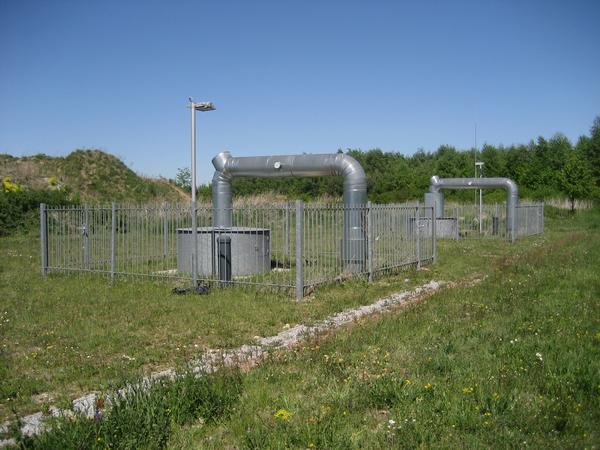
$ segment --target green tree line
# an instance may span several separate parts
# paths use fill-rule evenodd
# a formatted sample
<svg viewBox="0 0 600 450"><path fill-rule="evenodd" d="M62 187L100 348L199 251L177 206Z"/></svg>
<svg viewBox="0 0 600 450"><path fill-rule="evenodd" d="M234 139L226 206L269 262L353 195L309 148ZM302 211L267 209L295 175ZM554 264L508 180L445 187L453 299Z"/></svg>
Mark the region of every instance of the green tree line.
<svg viewBox="0 0 600 450"><path fill-rule="evenodd" d="M551 198L586 199L597 200L600 196L600 115L594 120L589 136L581 136L575 145L560 132L549 138L540 137L525 144L506 146L495 146L486 144L479 150L474 149L460 150L448 145L442 145L434 153L421 150L408 156L395 152L384 152L378 149L367 150L349 149L345 152L358 160L367 173L369 200L380 203L397 202L422 198L429 185L429 180L432 175L443 177L474 177L474 160L484 161L484 177L508 177L517 182L522 197L537 199ZM234 194L240 196L270 192L286 195L289 199L300 198L307 200L325 196L342 196L342 180L337 177L316 178L240 178L233 180ZM448 197L456 199L470 199L474 195L466 191L448 191ZM502 200L504 195L502 191L485 193L488 200ZM199 188L199 196L210 197L210 186L206 185ZM189 181L182 176L181 181Z"/></svg>

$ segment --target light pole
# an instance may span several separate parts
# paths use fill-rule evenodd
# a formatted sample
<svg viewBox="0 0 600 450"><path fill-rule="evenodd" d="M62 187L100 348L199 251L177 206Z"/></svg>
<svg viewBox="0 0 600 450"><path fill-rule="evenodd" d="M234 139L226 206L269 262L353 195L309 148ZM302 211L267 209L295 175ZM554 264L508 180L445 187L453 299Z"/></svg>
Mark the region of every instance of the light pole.
<svg viewBox="0 0 600 450"><path fill-rule="evenodd" d="M203 111L203 112L215 110L214 105L210 102L201 102L197 103L189 96L191 115L191 210L192 218L191 222L192 232L192 242L193 246L192 251L192 259L191 264L193 286L194 290L197 286L198 266L197 216L196 193L197 186L196 179L196 119L195 115L196 111Z"/></svg>
<svg viewBox="0 0 600 450"><path fill-rule="evenodd" d="M480 187L479 192L479 226L480 236L482 233L482 228L483 230L482 223L482 190ZM480 161L475 161L476 171L479 169L479 178L482 178L483 172L483 167L484 163Z"/></svg>

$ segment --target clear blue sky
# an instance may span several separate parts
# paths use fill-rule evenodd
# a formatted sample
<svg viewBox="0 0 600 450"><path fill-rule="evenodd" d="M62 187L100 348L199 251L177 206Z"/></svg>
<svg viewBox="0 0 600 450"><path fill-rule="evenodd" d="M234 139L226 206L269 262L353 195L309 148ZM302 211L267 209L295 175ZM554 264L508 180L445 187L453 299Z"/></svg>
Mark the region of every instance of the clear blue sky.
<svg viewBox="0 0 600 450"><path fill-rule="evenodd" d="M595 116L600 114L600 1L475 1L471 2L329 1L60 1L0 0L0 153L64 155L77 148L100 148L119 156L138 173L173 177L178 167L189 165L189 117L187 97L213 101L219 110L198 115L199 181L207 182L212 174L211 157L226 148L236 155L253 155L331 152L341 148L374 148L411 154L419 148L434 150L443 143L466 149L474 144L474 123L478 128L478 143L509 144L562 132L573 141L587 132Z"/></svg>

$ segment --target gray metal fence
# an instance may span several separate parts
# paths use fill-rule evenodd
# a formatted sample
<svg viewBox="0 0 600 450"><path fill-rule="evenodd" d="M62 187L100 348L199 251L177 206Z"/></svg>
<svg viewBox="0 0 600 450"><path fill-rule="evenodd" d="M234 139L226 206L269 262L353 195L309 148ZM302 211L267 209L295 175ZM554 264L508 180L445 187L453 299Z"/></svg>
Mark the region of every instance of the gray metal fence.
<svg viewBox="0 0 600 450"><path fill-rule="evenodd" d="M395 270L405 266L426 264L435 260L436 221L431 207L396 205L362 205L351 207L335 204L307 204L297 202L260 206L233 207L232 212L233 221L231 228L213 228L213 207L204 204L197 207L197 265L195 269L190 205L156 205L134 206L113 204L108 206L40 207L41 223L42 272L81 272L102 273L110 276L131 275L191 280L193 271L197 272L197 279L205 283L250 285L288 290L300 298L317 285L359 275L371 279L379 273ZM344 222L350 214L355 218L360 217L360 229L351 230L353 236L344 236Z"/></svg>
<svg viewBox="0 0 600 450"><path fill-rule="evenodd" d="M438 238L462 239L483 238L497 238L510 240L514 237L507 234L506 217L506 203L485 204L481 205L472 203L458 204L452 204L446 203L442 220L438 218ZM532 203L530 204L523 204L516 207L516 223L515 238L524 237L544 233L544 203Z"/></svg>
<svg viewBox="0 0 600 450"><path fill-rule="evenodd" d="M544 203L539 203L537 204L524 204L517 206L517 227L516 231L517 237L523 237L541 234L544 232Z"/></svg>

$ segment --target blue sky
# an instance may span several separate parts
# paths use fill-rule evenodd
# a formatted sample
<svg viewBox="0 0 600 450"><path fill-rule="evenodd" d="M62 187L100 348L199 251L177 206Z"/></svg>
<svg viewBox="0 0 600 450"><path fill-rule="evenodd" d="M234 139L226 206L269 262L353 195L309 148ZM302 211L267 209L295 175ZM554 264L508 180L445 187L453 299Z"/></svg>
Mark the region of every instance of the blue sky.
<svg viewBox="0 0 600 450"><path fill-rule="evenodd" d="M0 153L64 155L77 148L99 148L117 155L140 174L174 177L177 168L189 165L189 115L187 97L214 102L218 110L198 115L198 151L199 181L207 182L212 174L211 157L225 148L235 155L322 153L349 148L376 148L410 154L420 148L434 150L443 143L466 149L474 144L474 123L478 130L478 143L511 144L561 132L574 141L588 130L595 116L600 114L599 1L476 1L472 2L328 1L58 1L0 0Z"/></svg>

